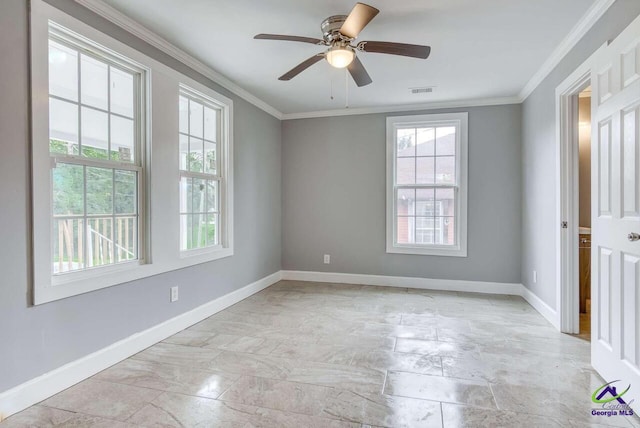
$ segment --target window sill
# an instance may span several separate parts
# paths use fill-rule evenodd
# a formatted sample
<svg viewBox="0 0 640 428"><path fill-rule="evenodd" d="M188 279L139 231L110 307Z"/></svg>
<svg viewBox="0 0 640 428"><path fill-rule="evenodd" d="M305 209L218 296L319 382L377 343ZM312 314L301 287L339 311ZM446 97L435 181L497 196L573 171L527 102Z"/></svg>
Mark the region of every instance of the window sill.
<svg viewBox="0 0 640 428"><path fill-rule="evenodd" d="M102 289L153 276L167 272L232 256L233 256L233 248L221 248L213 251L182 258L173 263L167 262L158 262L145 264L133 262L117 266L111 266L105 270L99 269L71 274L51 277L51 283L46 286L37 286L33 304L37 305Z"/></svg>
<svg viewBox="0 0 640 428"><path fill-rule="evenodd" d="M419 246L387 246L386 251L388 253L396 254L419 255L441 256L450 257L467 257L467 253L466 248L457 247L429 246L431 247Z"/></svg>

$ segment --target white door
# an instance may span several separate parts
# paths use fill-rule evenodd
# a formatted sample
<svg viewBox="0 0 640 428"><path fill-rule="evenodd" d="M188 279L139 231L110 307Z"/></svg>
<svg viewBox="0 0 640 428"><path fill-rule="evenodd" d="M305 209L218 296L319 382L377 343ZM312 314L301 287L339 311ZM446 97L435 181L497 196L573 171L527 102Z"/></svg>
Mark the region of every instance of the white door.
<svg viewBox="0 0 640 428"><path fill-rule="evenodd" d="M635 399L633 406L637 412L640 408L640 238L640 212L640 18L638 18L595 59L591 74L592 92L592 193L592 366L609 382L619 380L615 385L620 393L630 385L630 389L622 398L628 403Z"/></svg>

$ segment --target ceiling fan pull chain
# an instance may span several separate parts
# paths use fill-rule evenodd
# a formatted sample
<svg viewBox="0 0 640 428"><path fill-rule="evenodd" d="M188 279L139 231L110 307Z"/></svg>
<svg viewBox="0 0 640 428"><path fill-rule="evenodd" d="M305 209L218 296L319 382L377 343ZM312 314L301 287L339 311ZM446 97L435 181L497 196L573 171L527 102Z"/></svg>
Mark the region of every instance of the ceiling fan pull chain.
<svg viewBox="0 0 640 428"><path fill-rule="evenodd" d="M334 100L333 89L333 77L331 73L329 73L330 87L330 99L333 100Z"/></svg>

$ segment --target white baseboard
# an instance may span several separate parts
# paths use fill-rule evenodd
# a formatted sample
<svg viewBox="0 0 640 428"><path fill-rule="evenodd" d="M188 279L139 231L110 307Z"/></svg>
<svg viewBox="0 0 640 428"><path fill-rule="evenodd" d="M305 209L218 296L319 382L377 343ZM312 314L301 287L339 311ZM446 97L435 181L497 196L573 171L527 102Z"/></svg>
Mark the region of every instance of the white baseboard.
<svg viewBox="0 0 640 428"><path fill-rule="evenodd" d="M24 383L0 394L0 421L45 399L111 366L184 329L252 295L281 280L290 280L413 288L420 289L512 295L521 296L554 326L559 329L559 322L556 311L551 308L537 296L521 284L420 278L322 272L296 271L279 271L257 281L153 327L128 337L109 346Z"/></svg>
<svg viewBox="0 0 640 428"><path fill-rule="evenodd" d="M561 331L560 320L557 311L553 309L546 303L535 294L526 287L522 286L522 291L521 296L538 312L554 326L557 330Z"/></svg>
<svg viewBox="0 0 640 428"><path fill-rule="evenodd" d="M522 285L517 283L504 283L458 280L433 279L425 278L358 274L300 271L286 271L282 271L282 280L291 280L320 282L355 284L410 288L435 290L468 292L513 295L522 295Z"/></svg>
<svg viewBox="0 0 640 428"><path fill-rule="evenodd" d="M560 330L560 324L557 312L548 305L532 292L520 283L502 283L475 281L435 279L408 277L401 277L377 275L353 274L325 272L297 271L282 271L282 279L286 280L354 284L411 288L433 290L469 292L494 294L513 295L521 296L537 311L557 329Z"/></svg>
<svg viewBox="0 0 640 428"><path fill-rule="evenodd" d="M0 394L0 420L27 408L103 370L204 319L252 295L277 282L281 279L281 272L278 271L253 283L218 298L183 314L177 316L162 323L117 342L109 346L17 386Z"/></svg>

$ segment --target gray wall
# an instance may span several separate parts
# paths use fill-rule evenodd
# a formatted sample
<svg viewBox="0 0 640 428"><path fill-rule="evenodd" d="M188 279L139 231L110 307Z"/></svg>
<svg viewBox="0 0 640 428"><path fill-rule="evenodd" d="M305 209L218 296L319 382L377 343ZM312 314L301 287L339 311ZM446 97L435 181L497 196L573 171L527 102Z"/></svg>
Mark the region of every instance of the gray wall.
<svg viewBox="0 0 640 428"><path fill-rule="evenodd" d="M279 121L167 57L161 53L69 0L51 2L86 22L224 94L234 100L235 195L235 256L35 307L28 305L29 279L29 158L29 136L28 107L29 93L27 11L27 0L2 1L0 16L0 145L0 273L0 392L182 313L279 270L281 265L281 163L281 125ZM180 284L180 301L169 304L169 286Z"/></svg>
<svg viewBox="0 0 640 428"><path fill-rule="evenodd" d="M521 245L520 162L521 110L519 104L449 110L469 112L469 165L468 258L389 254L385 253L385 140L386 114L293 120L283 121L283 209L283 268L289 270L322 271L514 283L520 282L520 251ZM331 254L331 265L323 265L323 254Z"/></svg>
<svg viewBox="0 0 640 428"><path fill-rule="evenodd" d="M523 224L522 283L550 306L556 308L556 263L555 240L558 227L556 216L557 211L556 192L558 184L556 166L555 117L555 88L607 40L612 40L640 14L640 0L617 0L605 14L578 43L553 71L544 80L525 101L522 106L522 167L523 173L522 202ZM532 282L532 270L537 270L538 276L537 284Z"/></svg>

